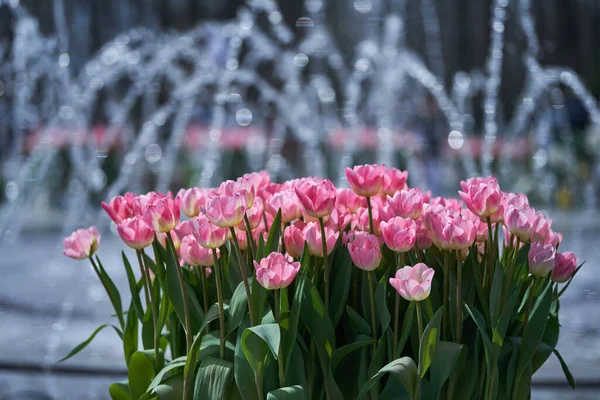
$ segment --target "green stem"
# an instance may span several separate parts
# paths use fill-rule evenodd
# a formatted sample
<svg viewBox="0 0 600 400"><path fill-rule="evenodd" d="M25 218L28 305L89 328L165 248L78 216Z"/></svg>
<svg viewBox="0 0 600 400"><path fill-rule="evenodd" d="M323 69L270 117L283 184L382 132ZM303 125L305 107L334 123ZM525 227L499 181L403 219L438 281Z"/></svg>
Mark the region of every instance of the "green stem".
<svg viewBox="0 0 600 400"><path fill-rule="evenodd" d="M329 270L328 259L326 238L324 222L322 217L319 217L320 228L321 234L321 238L323 250L324 274L324 285L325 307L325 311L328 312L329 306Z"/></svg>
<svg viewBox="0 0 600 400"><path fill-rule="evenodd" d="M396 290L394 313L393 351L392 354L393 359L398 358L397 349L398 345L399 327L399 317L400 295ZM401 253L396 253L396 271L400 269L404 263L404 255Z"/></svg>
<svg viewBox="0 0 600 400"><path fill-rule="evenodd" d="M281 344L278 349L278 365L279 381L280 387L285 387L285 379L284 366L284 362L281 349ZM281 318L280 295L280 289L274 289L274 296L275 316L277 323L281 326Z"/></svg>
<svg viewBox="0 0 600 400"><path fill-rule="evenodd" d="M147 307L149 301L149 307L151 307L151 313L153 321L154 333L154 347L155 365L158 372L159 368L159 336L160 332L159 331L157 316L158 312L157 307L157 302L154 296L148 270L143 261L143 254L144 250L136 250L139 265L145 284L144 283L146 297ZM150 296L148 298L148 291L150 292Z"/></svg>
<svg viewBox="0 0 600 400"><path fill-rule="evenodd" d="M208 294L207 290L206 277L206 267L202 266L199 266L195 269L198 273L201 284L203 295L203 301L205 313L208 313L209 307ZM209 328L208 323L205 328L207 334L209 332ZM216 270L216 264L214 267L215 267ZM216 277L216 273L215 271L215 275Z"/></svg>
<svg viewBox="0 0 600 400"><path fill-rule="evenodd" d="M494 258L493 242L492 225L490 217L486 217L487 224L488 228L488 237L487 244L488 242L487 272L490 289L491 289L494 272L493 274L494 267L493 262Z"/></svg>
<svg viewBox="0 0 600 400"><path fill-rule="evenodd" d="M191 330L191 325L189 305L189 301L187 293L181 268L178 264L178 259L170 232L167 232L167 238L168 246L171 250L175 261L175 268L177 272L180 288L182 295L183 304L184 308L184 318L186 338L186 346L187 352L189 354L193 339L193 336Z"/></svg>
<svg viewBox="0 0 600 400"><path fill-rule="evenodd" d="M501 303L503 306L507 300L507 298L509 290L512 280L517 257L516 251L512 257L508 271L507 281L504 290ZM512 247L512 241L513 235L511 235L511 249Z"/></svg>
<svg viewBox="0 0 600 400"><path fill-rule="evenodd" d="M444 264L443 268L444 272L443 293L443 316L442 314L443 322L443 337L446 341L449 337L448 328L449 322L448 308L449 276L449 254L446 250L444 253Z"/></svg>
<svg viewBox="0 0 600 400"><path fill-rule="evenodd" d="M461 342L462 334L462 321L463 323L462 314L462 269L461 250L455 250L456 254L457 270L457 293L456 291L457 301L456 332L456 342L459 343Z"/></svg>
<svg viewBox="0 0 600 400"><path fill-rule="evenodd" d="M248 245L249 250L250 248L251 260L253 260L257 250L257 246L252 235L252 231L250 223L246 213L244 213L244 219L246 230Z"/></svg>
<svg viewBox="0 0 600 400"><path fill-rule="evenodd" d="M250 315L251 325L255 327L255 318L252 307L252 299L248 279L247 273L237 238L236 233L233 227L229 227L236 252L236 255L238 263L243 280L247 298L248 307Z"/></svg>
<svg viewBox="0 0 600 400"><path fill-rule="evenodd" d="M530 283L530 291L525 308L525 309L523 331L524 333L526 329L528 324L529 317L531 310L534 298L534 288L536 279L534 278L533 277Z"/></svg>
<svg viewBox="0 0 600 400"><path fill-rule="evenodd" d="M372 207L370 197L366 197L367 203L368 212L369 222L369 229L371 234L374 234L374 229L372 211Z"/></svg>
<svg viewBox="0 0 600 400"><path fill-rule="evenodd" d="M216 249L212 249L213 258L214 262L215 274L215 281L217 290L218 302L219 321L220 331L220 358L225 360L225 318L223 304L224 304L223 293L221 278L221 273L219 261Z"/></svg>
<svg viewBox="0 0 600 400"><path fill-rule="evenodd" d="M377 329L375 309L375 303L373 287L373 277L374 271L367 271L368 279L369 292L371 311L371 320L373 336L375 340L373 344L373 356L375 356L377 345Z"/></svg>
<svg viewBox="0 0 600 400"><path fill-rule="evenodd" d="M418 336L419 350L421 347L422 339L423 335L423 331L422 314L420 302L416 302L415 307L416 305L416 314L418 327L419 337Z"/></svg>
<svg viewBox="0 0 600 400"><path fill-rule="evenodd" d="M115 300L111 294L102 278L100 270L98 266L90 255L89 259L96 273L106 292L118 318L122 331L125 325L122 315L122 310L118 310Z"/></svg>

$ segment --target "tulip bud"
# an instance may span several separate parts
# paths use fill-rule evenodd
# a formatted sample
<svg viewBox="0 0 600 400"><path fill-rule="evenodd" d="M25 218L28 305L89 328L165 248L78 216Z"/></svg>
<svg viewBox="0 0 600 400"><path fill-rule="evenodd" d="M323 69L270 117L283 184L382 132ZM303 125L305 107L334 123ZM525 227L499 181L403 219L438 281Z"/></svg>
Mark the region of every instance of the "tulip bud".
<svg viewBox="0 0 600 400"><path fill-rule="evenodd" d="M303 233L309 249L309 254L314 256L323 257L323 250L321 230L319 224L315 222L310 222L305 226ZM324 229L326 238L326 246L328 255L332 253L338 238L340 232L336 232L326 226Z"/></svg>
<svg viewBox="0 0 600 400"><path fill-rule="evenodd" d="M299 262L294 262L288 259L282 254L277 252L273 252L259 262L254 261L256 272L256 279L266 289L271 290L285 288L291 284L298 272L301 266Z"/></svg>
<svg viewBox="0 0 600 400"><path fill-rule="evenodd" d="M416 229L417 227L415 223L412 219L405 219L401 217L395 217L386 222L380 222L381 230L384 242L393 252L407 252L413 248L416 242Z"/></svg>
<svg viewBox="0 0 600 400"><path fill-rule="evenodd" d="M380 264L382 257L380 240L375 235L365 232L356 232L353 236L352 240L348 242L347 247L354 264L359 268L366 271L374 271Z"/></svg>
<svg viewBox="0 0 600 400"><path fill-rule="evenodd" d="M64 249L63 254L74 259L81 260L92 256L97 251L101 236L97 228L93 226L87 229L79 229L75 231L68 237L63 240Z"/></svg>
<svg viewBox="0 0 600 400"><path fill-rule="evenodd" d="M578 260L572 252L565 252L561 253L557 253L555 259L555 266L552 270L551 280L555 282L563 283L570 279L577 267Z"/></svg>
<svg viewBox="0 0 600 400"><path fill-rule="evenodd" d="M529 263L529 272L533 275L538 277L547 275L555 266L556 249L550 244L545 244L537 242L532 242L528 255Z"/></svg>
<svg viewBox="0 0 600 400"><path fill-rule="evenodd" d="M117 232L125 244L129 247L138 250L143 249L151 244L154 240L155 231L145 218L137 216L132 218L126 219L117 225Z"/></svg>
<svg viewBox="0 0 600 400"><path fill-rule="evenodd" d="M373 164L371 165L362 165L356 166L352 169L348 168L345 169L346 178L350 186L357 195L365 197L371 197L376 195L381 191L384 173L386 168L382 165Z"/></svg>
<svg viewBox="0 0 600 400"><path fill-rule="evenodd" d="M414 267L406 266L397 271L395 277L388 279L390 283L403 298L409 301L421 301L426 299L430 295L432 281L435 271L423 263L417 263Z"/></svg>
<svg viewBox="0 0 600 400"><path fill-rule="evenodd" d="M305 239L303 231L304 223L299 223L298 222L289 226L285 228L283 237L286 250L289 255L296 258L301 257L304 250Z"/></svg>
<svg viewBox="0 0 600 400"><path fill-rule="evenodd" d="M212 249L208 249L201 246L193 235L190 235L183 238L182 240L180 249L181 259L186 263L193 266L214 266L214 259ZM219 255L219 251L217 248L217 255Z"/></svg>

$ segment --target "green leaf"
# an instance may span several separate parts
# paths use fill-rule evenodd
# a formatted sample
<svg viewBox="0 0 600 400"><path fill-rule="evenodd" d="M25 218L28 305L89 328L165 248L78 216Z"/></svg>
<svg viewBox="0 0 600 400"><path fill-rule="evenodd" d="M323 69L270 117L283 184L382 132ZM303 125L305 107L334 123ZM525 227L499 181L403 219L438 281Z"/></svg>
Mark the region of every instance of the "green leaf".
<svg viewBox="0 0 600 400"><path fill-rule="evenodd" d="M279 209L275 217L271 226L265 247L265 254L267 257L270 253L279 251L280 240L281 230L281 209Z"/></svg>
<svg viewBox="0 0 600 400"><path fill-rule="evenodd" d="M177 268L181 268L172 254L173 250L169 243L169 251L166 252L166 270L165 285L166 293L171 301L174 310L183 325L185 326L185 315L183 303L183 297L178 276ZM204 319L204 313L192 287L184 280L183 285L187 294L190 316L190 321L192 333L198 333Z"/></svg>
<svg viewBox="0 0 600 400"><path fill-rule="evenodd" d="M129 368L130 359L134 353L138 350L138 320L133 308L133 304L132 304L127 315L125 327L123 335L123 345L124 353L126 364Z"/></svg>
<svg viewBox="0 0 600 400"><path fill-rule="evenodd" d="M295 291L291 311L288 315L288 317L282 318L281 322L282 338L281 337L283 351L283 355L285 363L285 367L286 377L290 371L289 367L295 345L303 298L304 286L306 279L304 275L296 276L295 285Z"/></svg>
<svg viewBox="0 0 600 400"><path fill-rule="evenodd" d="M559 336L560 328L557 318L550 316L548 321L541 341L537 349L532 358L532 369L534 374L545 362L552 354L557 344Z"/></svg>
<svg viewBox="0 0 600 400"><path fill-rule="evenodd" d="M567 365L561 355L557 349L554 349L553 351L559 361L564 374L570 386L571 386L574 390L576 386L575 381Z"/></svg>
<svg viewBox="0 0 600 400"><path fill-rule="evenodd" d="M433 359L439 340L441 319L442 321L443 308L440 307L428 324L423 333L423 337L421 339L421 343L419 351L419 375L423 378Z"/></svg>
<svg viewBox="0 0 600 400"><path fill-rule="evenodd" d="M329 309L329 314L334 327L336 328L343 314L347 301L350 289L353 265L349 252L345 246L340 246L335 252L330 266L332 286Z"/></svg>
<svg viewBox="0 0 600 400"><path fill-rule="evenodd" d="M201 364L196 375L194 395L193 399L221 400L225 398L225 394L233 379L233 363L213 357L206 357Z"/></svg>
<svg viewBox="0 0 600 400"><path fill-rule="evenodd" d="M116 312L121 326L124 326L124 321L122 304L120 294L116 286L104 268L100 260L96 254L96 261L98 266L99 272L99 277L109 296L109 298Z"/></svg>
<svg viewBox="0 0 600 400"><path fill-rule="evenodd" d="M251 291L251 296L252 310L254 313L253 319L258 323L260 322L263 315L268 293L268 290L263 287L254 277L249 278L249 283Z"/></svg>
<svg viewBox="0 0 600 400"><path fill-rule="evenodd" d="M154 368L154 361L151 353L143 351L136 351L131 357L128 368L128 377L131 400L137 400L145 394L155 375Z"/></svg>
<svg viewBox="0 0 600 400"><path fill-rule="evenodd" d="M272 391L267 394L267 400L303 400L307 397L302 386L296 385L294 386L281 388Z"/></svg>
<svg viewBox="0 0 600 400"><path fill-rule="evenodd" d="M102 330L107 327L112 327L122 340L123 338L123 334L120 329L115 326L111 324L105 324L100 326L91 334L89 338L79 344L69 352L66 356L59 360L60 363L72 357L87 347L93 340L98 333Z"/></svg>
<svg viewBox="0 0 600 400"><path fill-rule="evenodd" d="M539 306L533 312L526 329L523 334L519 359L517 365L516 375L517 379L522 376L523 372L531 360L543 336L548 318L553 295L551 290L548 289L552 286L547 286L540 296Z"/></svg>
<svg viewBox="0 0 600 400"><path fill-rule="evenodd" d="M265 245L264 236L259 234L257 248L257 253L254 259L258 262L264 258L267 254L265 252Z"/></svg>
<svg viewBox="0 0 600 400"><path fill-rule="evenodd" d="M257 396L257 392L254 380L254 373L244 353L241 345L242 335L245 330L250 324L248 315L246 315L243 320L237 332L237 337L234 358L234 373L235 381L241 396L244 400L259 400Z"/></svg>
<svg viewBox="0 0 600 400"><path fill-rule="evenodd" d="M344 358L353 352L359 349L374 344L375 340L369 336L365 335L359 335L353 343L338 348L333 351L331 359L331 368L334 373L341 362Z"/></svg>
<svg viewBox="0 0 600 400"><path fill-rule="evenodd" d="M515 396L513 396L513 400L529 400L531 393L531 383L532 373L531 362L527 362L527 363L523 369L522 373L521 378L516 381L518 385L516 389ZM523 346L521 346L521 353L523 350Z"/></svg>
<svg viewBox="0 0 600 400"><path fill-rule="evenodd" d="M471 309L468 304L464 304L464 308L471 317L479 330L484 346L484 351L486 362L487 369L490 370L492 346L485 324L484 319L480 312L476 308Z"/></svg>
<svg viewBox="0 0 600 400"><path fill-rule="evenodd" d="M462 352L466 350L466 346L451 342L440 341L437 346L435 354L431 366L431 379L430 377L432 395L435 400L439 399L440 394L442 387L453 371Z"/></svg>
<svg viewBox="0 0 600 400"><path fill-rule="evenodd" d="M268 358L270 353L274 359L277 359L281 336L278 324L265 324L247 328L243 332L241 339L242 350L254 372L256 377L262 378L265 364L269 362Z"/></svg>
<svg viewBox="0 0 600 400"><path fill-rule="evenodd" d="M137 282L131 266L123 250L122 252L122 257L126 272L131 295L133 304L139 320L142 321L144 314L143 307L140 299L138 282Z"/></svg>
<svg viewBox="0 0 600 400"><path fill-rule="evenodd" d="M489 313L491 320L492 326L494 326L498 320L501 309L502 294L503 284L503 277L502 268L497 263L495 270L492 286L490 294L489 305Z"/></svg>
<svg viewBox="0 0 600 400"><path fill-rule="evenodd" d="M225 329L227 336L231 333L238 328L243 319L246 314L247 306L247 298L243 282L240 282L233 294L231 298L227 312L227 316L225 325Z"/></svg>
<svg viewBox="0 0 600 400"><path fill-rule="evenodd" d="M142 321L142 344L144 349L152 349L154 346L154 325L151 313L151 308L147 308L145 317Z"/></svg>
<svg viewBox="0 0 600 400"><path fill-rule="evenodd" d="M399 356L402 352L411 332L413 322L415 318L414 316L416 308L417 302L410 302L405 314L401 330L401 335L397 351Z"/></svg>
<svg viewBox="0 0 600 400"><path fill-rule="evenodd" d="M359 399L363 397L376 383L384 374L389 373L401 382L409 395L410 398L413 398L415 391L420 380L416 364L414 362L410 357L402 357L391 362L382 368L372 377L368 380L362 388L358 396Z"/></svg>
<svg viewBox="0 0 600 400"><path fill-rule="evenodd" d="M112 400L131 400L129 393L129 383L126 381L117 382L113 383L109 386L109 393Z"/></svg>
<svg viewBox="0 0 600 400"><path fill-rule="evenodd" d="M160 400L181 400L183 397L183 379L181 375L176 375L169 378L155 388L154 392Z"/></svg>
<svg viewBox="0 0 600 400"><path fill-rule="evenodd" d="M183 356L173 360L163 368L159 372L153 379L148 388L146 394L161 383L163 379L166 375L173 376L178 374L179 372L183 372L183 368L185 367L187 357Z"/></svg>
<svg viewBox="0 0 600 400"><path fill-rule="evenodd" d="M351 320L356 328L359 334L366 335L370 336L372 334L371 329L369 325L353 308L346 304L346 311Z"/></svg>
<svg viewBox="0 0 600 400"><path fill-rule="evenodd" d="M386 331L390 324L391 318L387 301L387 290L389 286L389 276L387 272L386 272L381 279L378 284L375 293L375 299L376 315L381 325L382 332Z"/></svg>
<svg viewBox="0 0 600 400"><path fill-rule="evenodd" d="M479 343L478 339L475 339L474 347L465 367L458 379L458 383L455 388L454 397L456 399L471 399L473 391L477 382L479 370L479 360L480 356L479 351Z"/></svg>

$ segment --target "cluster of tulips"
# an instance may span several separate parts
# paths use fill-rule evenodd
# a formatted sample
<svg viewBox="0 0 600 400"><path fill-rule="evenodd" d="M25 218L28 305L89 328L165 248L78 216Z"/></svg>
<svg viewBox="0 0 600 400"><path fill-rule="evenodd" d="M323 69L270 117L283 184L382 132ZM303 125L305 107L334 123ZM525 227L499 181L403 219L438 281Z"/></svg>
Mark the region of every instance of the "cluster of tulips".
<svg viewBox="0 0 600 400"><path fill-rule="evenodd" d="M124 310L119 292L96 254L101 237L96 228L78 230L64 240L65 256L90 260L114 307L116 322L102 326L64 358L70 358L88 345L101 328L112 327L122 339L129 380L110 385L112 399L354 399L529 399L532 374L553 354L557 356L570 383L575 384L557 349L559 299L580 267L572 252L558 252L563 236L551 229L551 220L530 206L526 195L502 192L495 177L474 178L461 182L460 199L435 197L417 188L407 188L407 172L378 165L364 165L345 170L350 189L338 189L328 179L304 178L274 184L266 172L252 173L214 188L182 189L176 196L152 192L143 195L125 194L102 204L123 242L135 251L141 275L137 278L124 251L122 255L132 301Z"/></svg>

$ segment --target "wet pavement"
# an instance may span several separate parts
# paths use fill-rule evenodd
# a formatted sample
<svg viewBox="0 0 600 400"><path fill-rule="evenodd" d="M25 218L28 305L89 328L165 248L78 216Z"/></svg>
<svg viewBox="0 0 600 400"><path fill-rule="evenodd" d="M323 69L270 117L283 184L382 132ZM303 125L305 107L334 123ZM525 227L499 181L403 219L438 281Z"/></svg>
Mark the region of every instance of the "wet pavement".
<svg viewBox="0 0 600 400"><path fill-rule="evenodd" d="M29 232L12 242L0 244L0 319L2 326L0 333L0 400L41 399L108 399L108 384L123 378L114 375L110 377L68 373L83 366L90 369L102 369L113 374L124 369L120 341L114 331L106 329L97 335L93 343L84 351L61 365L67 373L56 373L48 370L77 344L88 337L98 325L110 322L111 306L102 287L87 262L67 259L62 255L61 234ZM575 213L561 214L552 213L555 218L554 229L564 233L565 240L560 249L573 251L582 260L588 260L562 299L560 312L562 328L558 348L578 381L600 384L600 275L596 262L600 257L600 217L596 214ZM119 250L122 246L119 239L109 232L104 232L99 254L104 265L121 290L124 304L128 304L126 277L121 265ZM534 390L533 399L599 399L600 392L590 388L574 390L553 387ZM534 377L534 382L558 384L565 382L559 363L553 356ZM22 371L9 370L14 363L28 368L35 365L36 370ZM126 249L129 259L134 261L134 253Z"/></svg>

